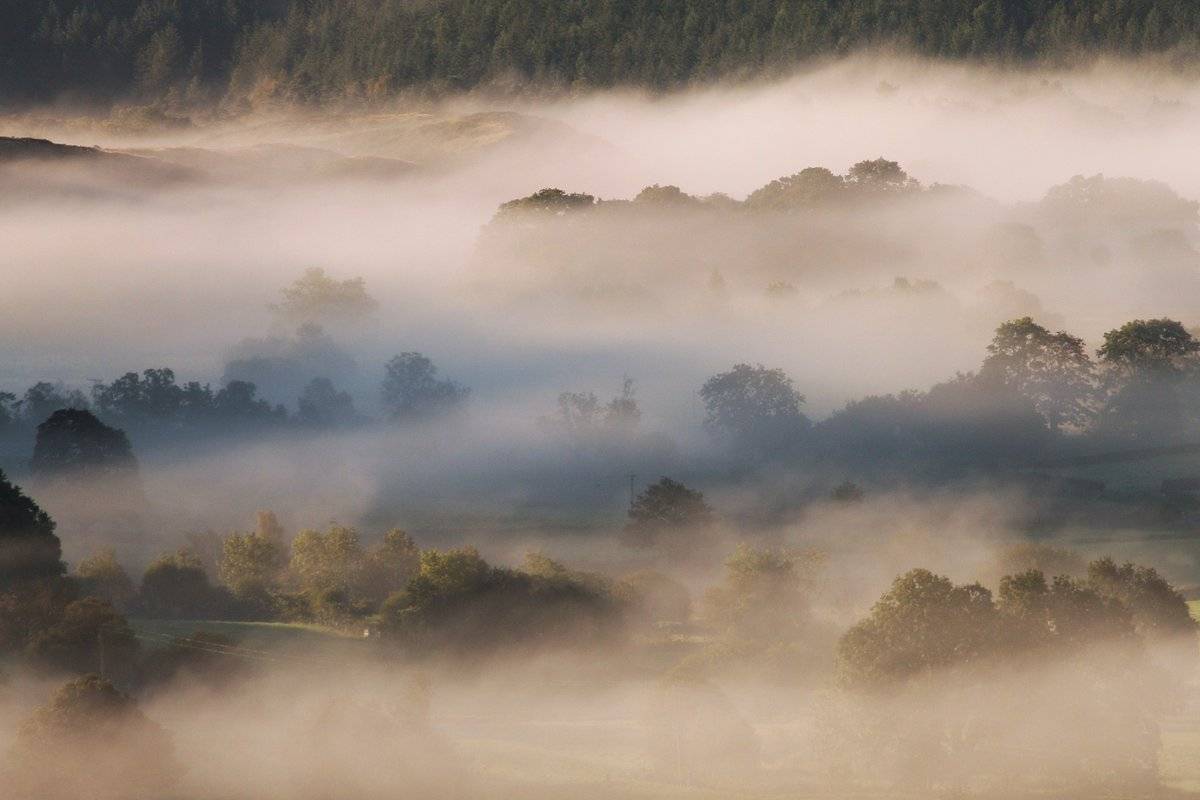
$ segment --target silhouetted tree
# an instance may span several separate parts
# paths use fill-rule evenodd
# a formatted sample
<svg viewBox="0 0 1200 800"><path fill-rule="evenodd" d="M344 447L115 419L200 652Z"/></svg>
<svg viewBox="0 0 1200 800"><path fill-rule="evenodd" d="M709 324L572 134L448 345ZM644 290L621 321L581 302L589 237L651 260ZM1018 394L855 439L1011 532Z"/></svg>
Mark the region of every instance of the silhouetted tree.
<svg viewBox="0 0 1200 800"><path fill-rule="evenodd" d="M921 185L907 174L897 162L879 158L878 159L861 161L852 166L846 177L846 182L852 189L862 192L892 194L917 190Z"/></svg>
<svg viewBox="0 0 1200 800"><path fill-rule="evenodd" d="M338 384L354 378L357 367L355 359L318 324L306 321L296 327L294 335L244 340L237 345L225 367L223 380L227 383L237 380L253 383L267 396L274 400L293 399L301 394L314 376L323 376Z"/></svg>
<svg viewBox="0 0 1200 800"><path fill-rule="evenodd" d="M34 474L46 477L70 476L82 477L130 476L136 472L137 465L128 439L123 431L105 425L88 410L63 409L53 413L47 420L39 425L31 466Z"/></svg>
<svg viewBox="0 0 1200 800"><path fill-rule="evenodd" d="M1036 410L1044 417L1051 431L1058 431L1064 426L1080 429L1086 427L1092 417L1095 386L1094 369L1082 340L1062 331L1053 334L1027 316L1001 324L997 329L979 373L982 381L993 381L1012 388L1032 401Z"/></svg>
<svg viewBox="0 0 1200 800"><path fill-rule="evenodd" d="M1179 322L1167 319L1135 320L1107 333L1098 354L1105 369L1105 381L1108 397L1103 414L1103 424L1112 432L1138 440L1161 440L1175 438L1188 432L1184 426L1195 421L1198 413L1186 403L1185 385L1200 378L1200 345Z"/></svg>
<svg viewBox="0 0 1200 800"><path fill-rule="evenodd" d="M385 630L412 655L453 654L461 658L480 659L506 649L527 649L601 640L620 633L620 608L608 591L566 569L543 565L536 573L489 566L472 547L446 551L422 550L420 569L404 589L387 600L380 614Z"/></svg>
<svg viewBox="0 0 1200 800"><path fill-rule="evenodd" d="M1103 345L1097 353L1106 364L1125 370L1135 376L1144 377L1181 373L1196 367L1196 355L1200 350L1200 345L1180 322L1167 319L1135 320L1105 334Z"/></svg>
<svg viewBox="0 0 1200 800"><path fill-rule="evenodd" d="M61 559L61 544L55 533L55 524L46 512L16 486L0 470L0 591L22 582L57 578L64 574L65 566Z"/></svg>
<svg viewBox="0 0 1200 800"><path fill-rule="evenodd" d="M215 591L199 559L187 551L180 551L174 554L161 556L148 566L143 576L138 599L139 608L145 615L157 618L193 619L204 619L223 612L224 599L219 592Z"/></svg>
<svg viewBox="0 0 1200 800"><path fill-rule="evenodd" d="M791 379L781 369L767 369L761 365L737 364L728 372L717 374L706 381L700 391L706 410L704 426L715 437L748 452L763 454L781 451L793 446L810 427L810 422L799 409L805 398L795 389Z"/></svg>
<svg viewBox="0 0 1200 800"><path fill-rule="evenodd" d="M665 208L694 208L702 205L702 201L698 198L683 192L678 186L670 185L662 186L656 184L643 188L634 199L634 203Z"/></svg>
<svg viewBox="0 0 1200 800"><path fill-rule="evenodd" d="M520 198L503 203L500 207L496 217L499 220L523 215L538 214L562 215L568 212L594 207L595 199L592 195L577 193L569 193L556 188L547 188L538 191L528 197Z"/></svg>
<svg viewBox="0 0 1200 800"><path fill-rule="evenodd" d="M80 391L67 389L61 384L54 384L47 382L39 382L27 389L20 402L21 413L26 422L35 425L44 421L55 411L63 409L75 409L84 410L88 408L87 400Z"/></svg>
<svg viewBox="0 0 1200 800"><path fill-rule="evenodd" d="M339 392L328 378L314 378L305 388L303 393L298 400L298 417L302 423L319 428L330 428L351 426L360 422L361 418L355 410L352 396L346 392Z"/></svg>
<svg viewBox="0 0 1200 800"><path fill-rule="evenodd" d="M700 551L711 545L712 529L716 519L713 509L705 502L703 494L665 476L656 483L649 486L636 497L628 512L629 519L622 533L622 541L632 547L660 549L675 556Z"/></svg>
<svg viewBox="0 0 1200 800"><path fill-rule="evenodd" d="M437 377L437 369L429 358L415 352L405 352L391 359L385 366L385 377L382 389L382 400L392 418L404 422L424 419L454 410L463 404L469 395L468 389L450 380L442 380Z"/></svg>
<svg viewBox="0 0 1200 800"><path fill-rule="evenodd" d="M1103 558L1090 563L1087 570L1087 584L1100 595L1117 601L1130 611L1137 632L1148 641L1186 639L1190 651L1194 649L1197 625L1190 613L1187 602L1155 569L1127 562L1119 566L1110 558Z"/></svg>
<svg viewBox="0 0 1200 800"><path fill-rule="evenodd" d="M996 637L996 614L990 591L978 584L956 586L948 579L923 569L915 569L897 578L874 606L869 616L851 627L838 644L840 678L847 686L870 689L898 684L912 677L982 660Z"/></svg>
<svg viewBox="0 0 1200 800"><path fill-rule="evenodd" d="M169 423L177 421L185 403L192 405L206 405L212 401L210 395L200 400L193 395L200 390L197 384L192 387L189 394L177 384L174 371L165 367L145 370L140 376L134 372L129 372L108 384L98 383L93 388L93 398L97 411L106 417L118 420L123 424Z"/></svg>
<svg viewBox="0 0 1200 800"><path fill-rule="evenodd" d="M596 394L592 392L563 392L558 397L556 414L540 418L540 423L548 429L563 434L577 444L599 444L608 437L619 436L629 436L635 432L641 418L641 411L637 403L633 380L624 378L621 393L602 406Z"/></svg>
<svg viewBox="0 0 1200 800"><path fill-rule="evenodd" d="M846 189L845 179L822 167L809 167L796 174L777 179L751 193L746 199L747 208L783 211L819 207L844 198Z"/></svg>
<svg viewBox="0 0 1200 800"><path fill-rule="evenodd" d="M19 405L18 406L16 395L10 392L0 392L0 433L18 422L20 416Z"/></svg>

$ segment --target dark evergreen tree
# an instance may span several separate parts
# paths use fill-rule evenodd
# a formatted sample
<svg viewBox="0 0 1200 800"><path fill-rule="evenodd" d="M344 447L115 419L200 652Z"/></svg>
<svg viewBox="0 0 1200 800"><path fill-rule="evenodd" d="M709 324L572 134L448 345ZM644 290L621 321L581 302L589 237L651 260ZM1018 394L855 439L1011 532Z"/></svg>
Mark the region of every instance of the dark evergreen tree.
<svg viewBox="0 0 1200 800"><path fill-rule="evenodd" d="M0 590L25 581L57 578L66 571L61 558L61 544L55 533L55 524L48 514L0 472Z"/></svg>

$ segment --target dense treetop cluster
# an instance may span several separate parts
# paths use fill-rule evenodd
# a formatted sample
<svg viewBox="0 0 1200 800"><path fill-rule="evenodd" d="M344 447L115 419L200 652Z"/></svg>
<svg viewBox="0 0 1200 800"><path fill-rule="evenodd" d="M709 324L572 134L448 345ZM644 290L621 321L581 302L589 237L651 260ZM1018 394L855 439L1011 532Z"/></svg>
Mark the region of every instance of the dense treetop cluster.
<svg viewBox="0 0 1200 800"><path fill-rule="evenodd" d="M118 98L204 98L265 94L300 100L324 97L381 97L412 86L446 90L523 81L567 87L633 85L663 89L732 76L751 76L785 69L809 59L884 46L940 58L967 58L992 62L1063 61L1097 54L1128 55L1167 53L1189 63L1200 53L1200 9L1185 0L1110 0L1102 4L1047 0L1032 3L1013 0L843 0L608 2L461 0L421 3L388 0L348 3L331 0L206 0L186 3L127 0L5 1L0 8L0 95L13 101L44 101L59 97L102 103Z"/></svg>

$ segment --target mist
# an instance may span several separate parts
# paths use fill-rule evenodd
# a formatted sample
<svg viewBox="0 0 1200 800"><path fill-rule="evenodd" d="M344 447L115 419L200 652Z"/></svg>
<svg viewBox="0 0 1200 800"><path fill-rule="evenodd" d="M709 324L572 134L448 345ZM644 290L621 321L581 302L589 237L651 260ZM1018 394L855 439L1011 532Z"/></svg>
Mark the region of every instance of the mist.
<svg viewBox="0 0 1200 800"><path fill-rule="evenodd" d="M53 520L67 582L9 603L39 621L0 627L0 645L27 636L19 657L0 648L0 751L24 796L205 800L362 798L843 796L873 794L1177 796L1194 791L1195 629L1187 610L1199 587L1195 446L1200 440L1193 334L1200 323L1200 167L1192 156L1200 122L1200 82L1149 59L1050 70L863 55L813 64L783 77L656 93L631 90L395 97L371 103L196 105L167 125L156 114L49 106L0 118L0 389L0 469ZM1087 362L1085 398L1058 417L1059 391L989 384L1004 325L1024 318ZM96 672L104 682L68 690L114 710L111 746L64 737L65 767L49 758L64 680ZM1142 373L1112 354L1122 326L1138 320L1187 342ZM836 190L795 201L793 178L815 166ZM70 463L74 449L96 447L96 463ZM71 444L54 450L55 417ZM892 171L873 190L870 170Z"/></svg>

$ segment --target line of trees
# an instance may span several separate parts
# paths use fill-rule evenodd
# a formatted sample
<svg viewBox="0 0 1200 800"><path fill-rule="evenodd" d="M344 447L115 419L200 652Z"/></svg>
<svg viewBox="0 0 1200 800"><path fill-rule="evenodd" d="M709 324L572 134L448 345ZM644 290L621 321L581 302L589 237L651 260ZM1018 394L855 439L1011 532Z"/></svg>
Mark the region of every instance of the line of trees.
<svg viewBox="0 0 1200 800"><path fill-rule="evenodd" d="M778 178L751 192L744 201L737 201L722 193L703 196L690 195L674 185L653 185L645 187L631 200L599 199L592 194L568 192L557 188L544 188L528 196L510 200L500 204L494 219L495 223L531 223L540 219L553 221L568 214L598 209L656 209L725 211L736 209L757 212L792 212L841 206L845 208L874 201L919 197L933 192L954 191L955 187L940 185L925 187L896 162L881 157L857 162L842 176L825 167L808 167L796 173ZM1061 205L1071 205L1065 197Z"/></svg>
<svg viewBox="0 0 1200 800"><path fill-rule="evenodd" d="M1030 463L1063 444L1090 441L1107 444L1194 442L1200 435L1200 342L1178 321L1167 319L1134 320L1107 332L1093 359L1081 339L1063 331L1052 332L1026 316L999 325L978 372L959 375L924 392L913 391L858 399L814 426L801 411L804 399L783 371L743 363L710 379L700 391L706 407L705 426L717 439L754 458L796 458L812 452L838 461L893 466L898 462L956 467Z"/></svg>
<svg viewBox="0 0 1200 800"><path fill-rule="evenodd" d="M0 436L27 434L59 411L92 412L105 423L133 433L135 437L166 438L216 434L239 435L300 430L323 430L354 427L367 421L356 409L353 397L325 377L313 377L296 400L296 412L258 397L255 383L232 379L219 389L194 381L179 383L173 370L165 367L127 373L109 383L99 382L92 386L90 399L77 389L42 381L28 388L22 395L0 391ZM380 396L385 413L396 422L425 421L460 408L470 395L467 388L451 380L441 378L434 363L421 353L405 352L386 362Z"/></svg>
<svg viewBox="0 0 1200 800"><path fill-rule="evenodd" d="M414 4L398 0L346 3L329 0L205 0L180 4L130 0L35 2L8 0L0 7L0 95L14 101L47 101L63 95L99 103L120 97L200 99L268 91L287 98L381 97L408 87L460 89L496 82L531 81L562 86L636 85L665 89L722 77L756 75L793 66L806 60L875 46L894 47L930 56L1008 62L1035 59L1060 62L1088 55L1171 53L1189 63L1200 53L1200 12L1187 0L1112 0L1100 6L1053 0L1032 5L1014 1L881 0L867 5L849 0L720 3L691 0L660 2L562 4L537 0Z"/></svg>
<svg viewBox="0 0 1200 800"><path fill-rule="evenodd" d="M802 410L805 398L782 370L744 362L707 379L698 391L705 410L703 425L724 455L744 464L821 459L886 471L902 464L929 469L932 476L976 468L1029 464L1079 445L1114 446L1191 442L1200 437L1200 341L1179 321L1168 319L1133 320L1104 334L1103 344L1092 354L1078 336L1046 328L1027 316L1000 324L977 373L961 374L928 390L862 398L815 424ZM11 393L0 397L0 433L20 434L41 414L62 404L39 426L33 463L48 474L57 461L111 448L111 458L99 459L115 468L133 459L123 434L100 420L120 425L138 436L186 436L218 429L241 434L354 427L367 421L355 409L352 397L321 378L311 382L293 414L255 398L254 385L235 382L216 392L194 381L180 386L170 369L153 369L94 386L91 404L79 394L43 382L31 387L19 401ZM420 353L406 352L387 362L381 392L382 407L393 423L424 423L463 409L471 392L461 384L441 377L433 361ZM541 427L577 447L595 448L606 442L626 441L636 433L641 416L632 381L626 379L619 394L603 405L592 392L563 392L555 412L539 419ZM101 420L81 409L94 407Z"/></svg>

